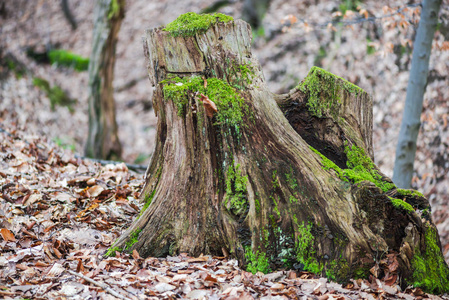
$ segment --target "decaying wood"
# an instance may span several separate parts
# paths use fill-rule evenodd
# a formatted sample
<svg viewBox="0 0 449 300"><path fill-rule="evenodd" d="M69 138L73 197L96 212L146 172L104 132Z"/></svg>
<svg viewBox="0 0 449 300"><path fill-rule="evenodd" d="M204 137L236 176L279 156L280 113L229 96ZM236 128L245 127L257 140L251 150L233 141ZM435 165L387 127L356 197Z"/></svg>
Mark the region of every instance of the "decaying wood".
<svg viewBox="0 0 449 300"><path fill-rule="evenodd" d="M224 251L244 262L248 262L248 251L258 256L263 253L273 269L300 262L299 267L321 273L334 272L333 278L342 281L354 276L357 270L368 270L379 263L379 259L397 259L399 267L392 272L399 278L409 278L413 272L411 262L415 253L423 253L428 246L424 235L436 227L418 211L428 209L426 198L411 196L406 197L418 210L404 211L394 206L389 196L400 197L394 188L387 193L370 181L360 181L356 185L341 179L335 169L323 167L323 158L312 150L311 145L341 168L346 168L345 145L356 146L373 158L372 139L372 98L364 92L354 94L338 89L338 104L319 118L308 109L307 94L299 86L286 95L273 95L267 88L258 62L251 53L251 30L243 20L215 25L204 33L191 37L174 37L159 28L146 32L145 44L150 82L155 86L154 107L158 117L158 132L154 154L148 168L142 199L150 205L113 246L128 250L137 249L142 257L188 252L192 255L207 254L221 255ZM209 81L205 96L211 97L209 90L211 78L218 78L235 87L247 107L242 122L237 125L225 121L219 122L220 108L210 119L196 90L188 94L184 111L179 111L173 100L163 93L164 86L175 83L165 79L176 77L203 76ZM240 80L244 75L235 70L235 65L251 67L251 80ZM139 239L135 244L129 245L130 236L137 233ZM236 198L241 200L237 206L231 202ZM337 79L336 84L347 84ZM378 275L386 273L380 269Z"/></svg>

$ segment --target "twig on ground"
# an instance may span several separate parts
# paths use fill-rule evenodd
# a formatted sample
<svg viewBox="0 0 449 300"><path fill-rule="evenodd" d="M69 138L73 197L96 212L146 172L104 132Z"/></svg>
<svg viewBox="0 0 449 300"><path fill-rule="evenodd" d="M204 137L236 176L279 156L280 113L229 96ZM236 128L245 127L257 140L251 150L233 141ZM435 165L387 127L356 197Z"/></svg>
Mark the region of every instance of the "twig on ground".
<svg viewBox="0 0 449 300"><path fill-rule="evenodd" d="M73 275L81 278L88 282L100 287L110 294L120 299L122 299L127 300L132 298L126 297L120 294L113 289L106 285L107 284L100 283L88 277L74 271L70 270L65 270L69 273Z"/></svg>

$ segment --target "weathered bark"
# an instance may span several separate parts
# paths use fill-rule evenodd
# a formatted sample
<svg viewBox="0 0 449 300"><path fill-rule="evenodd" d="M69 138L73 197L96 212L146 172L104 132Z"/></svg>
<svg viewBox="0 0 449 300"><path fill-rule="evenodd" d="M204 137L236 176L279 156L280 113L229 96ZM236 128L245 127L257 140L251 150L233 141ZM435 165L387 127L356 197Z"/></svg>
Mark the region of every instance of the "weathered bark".
<svg viewBox="0 0 449 300"><path fill-rule="evenodd" d="M352 277L367 277L372 266L377 266L376 274L379 278L393 276L438 291L443 291L443 282L435 288L420 284L415 262L418 256L427 262L431 248L440 265L432 273L449 274L443 259L435 226L420 212L429 206L425 198L396 190L391 182L379 174L372 162L372 99L367 93L346 81L315 67L300 85L287 95L274 95L268 91L259 65L250 50L251 33L248 24L242 21L215 24L204 33L189 37L175 37L160 29L146 31L145 53L148 58L150 80L155 87L154 108L158 118L158 134L154 153L148 168L141 199L147 203L141 215L110 249L137 250L141 256L162 256L186 251L192 255L228 253L247 263L253 271L295 266L342 282ZM216 103L218 110L211 119L207 115L199 94L203 94ZM399 267L388 270L387 263L396 260ZM237 94L233 102L228 101L233 92ZM242 106L237 100L239 94L243 100ZM227 92L221 94L217 85ZM406 200L393 199L389 195Z"/></svg>
<svg viewBox="0 0 449 300"><path fill-rule="evenodd" d="M393 177L395 184L402 188L410 188L413 174L413 168L417 146L416 142L421 124L421 115L422 111L424 94L426 89L429 66L429 62L434 34L437 26L441 0L425 0L422 4L422 12L414 44L413 54L404 110L397 146Z"/></svg>
<svg viewBox="0 0 449 300"><path fill-rule="evenodd" d="M125 0L99 0L96 5L94 15L95 22L94 27L92 52L90 57L89 66L89 128L88 137L85 148L85 152L86 156L104 159L116 159L120 158L122 149L117 132L116 113L115 104L113 96L113 85L115 58L115 53L119 30L124 17L125 7Z"/></svg>

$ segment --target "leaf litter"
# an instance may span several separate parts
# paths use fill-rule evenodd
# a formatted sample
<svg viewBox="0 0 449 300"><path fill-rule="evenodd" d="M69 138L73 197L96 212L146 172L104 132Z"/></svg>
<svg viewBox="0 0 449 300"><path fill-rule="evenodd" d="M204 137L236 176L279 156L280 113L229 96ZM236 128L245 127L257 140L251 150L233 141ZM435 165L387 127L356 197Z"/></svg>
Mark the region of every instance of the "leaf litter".
<svg viewBox="0 0 449 300"><path fill-rule="evenodd" d="M353 280L345 286L307 272L287 270L267 274L259 273L253 274L243 270L235 259L207 256L191 257L185 253L173 257L159 258L142 258L135 249L132 254L116 252L117 256L105 258L104 254L114 241L131 223L137 217L142 206L138 201L139 193L144 183L143 176L129 171L125 164L104 165L85 159L76 158L72 152L58 148L37 137L27 137L12 127L13 136L0 131L0 250L0 297L4 299L147 299L299 299L449 299L423 293L419 288L402 291L397 284L397 259L388 256L384 263L391 274L382 281L371 276L369 280Z"/></svg>

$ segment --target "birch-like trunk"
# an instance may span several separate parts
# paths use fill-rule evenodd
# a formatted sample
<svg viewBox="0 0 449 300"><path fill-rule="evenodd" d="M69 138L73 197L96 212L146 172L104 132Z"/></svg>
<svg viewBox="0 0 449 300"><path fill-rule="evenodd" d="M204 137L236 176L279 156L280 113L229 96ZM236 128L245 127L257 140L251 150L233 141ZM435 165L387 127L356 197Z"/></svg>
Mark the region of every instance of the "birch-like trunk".
<svg viewBox="0 0 449 300"><path fill-rule="evenodd" d="M413 174L413 169L416 151L416 143L421 123L421 116L423 105L424 94L426 89L429 65L429 60L431 53L432 43L437 24L441 0L424 0L422 4L422 11L414 44L410 75L407 89L405 105L401 125L396 152L396 156L393 175L393 181L399 187L407 189L411 187L411 182Z"/></svg>

